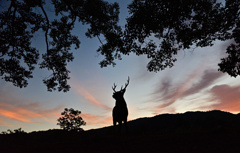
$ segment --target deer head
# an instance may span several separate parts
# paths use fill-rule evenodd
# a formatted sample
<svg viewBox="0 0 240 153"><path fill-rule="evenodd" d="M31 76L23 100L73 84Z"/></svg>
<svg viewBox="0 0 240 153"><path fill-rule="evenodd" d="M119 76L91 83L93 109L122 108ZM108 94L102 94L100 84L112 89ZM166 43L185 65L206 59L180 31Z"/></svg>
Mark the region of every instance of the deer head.
<svg viewBox="0 0 240 153"><path fill-rule="evenodd" d="M120 91L117 91L115 90L117 85L115 85L115 82L112 88L114 92L113 91L113 96L112 97L117 100L118 99L123 98L124 92L125 94L126 89L129 84L130 77L129 79L129 76L126 84L125 82L125 86L123 89L123 86L122 86Z"/></svg>

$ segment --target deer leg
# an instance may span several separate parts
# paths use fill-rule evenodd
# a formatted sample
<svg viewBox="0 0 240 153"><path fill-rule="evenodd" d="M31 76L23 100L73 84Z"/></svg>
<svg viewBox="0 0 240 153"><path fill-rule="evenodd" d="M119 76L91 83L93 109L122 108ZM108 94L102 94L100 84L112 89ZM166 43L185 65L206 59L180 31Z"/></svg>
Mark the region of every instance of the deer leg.
<svg viewBox="0 0 240 153"><path fill-rule="evenodd" d="M127 120L124 120L124 124L126 132L127 134L128 132Z"/></svg>
<svg viewBox="0 0 240 153"><path fill-rule="evenodd" d="M122 121L120 121L119 124L119 133L121 134Z"/></svg>
<svg viewBox="0 0 240 153"><path fill-rule="evenodd" d="M114 132L116 132L116 121L113 120Z"/></svg>

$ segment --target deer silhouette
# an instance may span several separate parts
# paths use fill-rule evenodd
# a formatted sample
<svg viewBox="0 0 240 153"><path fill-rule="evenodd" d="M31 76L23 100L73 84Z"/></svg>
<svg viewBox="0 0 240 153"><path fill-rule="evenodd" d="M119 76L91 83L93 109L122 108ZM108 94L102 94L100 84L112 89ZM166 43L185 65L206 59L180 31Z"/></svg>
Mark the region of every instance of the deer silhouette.
<svg viewBox="0 0 240 153"><path fill-rule="evenodd" d="M115 129L117 122L119 126L119 128L120 132L121 130L121 126L123 121L127 131L127 121L128 111L126 102L124 98L125 97L123 97L127 87L129 84L130 77L129 79L129 76L126 84L125 82L125 86L123 89L123 86L122 86L120 91L115 91L116 87L115 82L112 88L114 92L113 91L113 96L112 96L116 101L115 108L114 106L112 114L113 118L113 123Z"/></svg>

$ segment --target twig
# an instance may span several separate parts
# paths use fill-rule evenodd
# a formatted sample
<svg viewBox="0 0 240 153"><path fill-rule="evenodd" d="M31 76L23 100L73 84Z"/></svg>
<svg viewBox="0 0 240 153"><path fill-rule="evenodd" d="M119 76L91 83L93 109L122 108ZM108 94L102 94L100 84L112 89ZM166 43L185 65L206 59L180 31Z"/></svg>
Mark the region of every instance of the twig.
<svg viewBox="0 0 240 153"><path fill-rule="evenodd" d="M104 45L99 37L99 35L97 35L97 37L102 45Z"/></svg>

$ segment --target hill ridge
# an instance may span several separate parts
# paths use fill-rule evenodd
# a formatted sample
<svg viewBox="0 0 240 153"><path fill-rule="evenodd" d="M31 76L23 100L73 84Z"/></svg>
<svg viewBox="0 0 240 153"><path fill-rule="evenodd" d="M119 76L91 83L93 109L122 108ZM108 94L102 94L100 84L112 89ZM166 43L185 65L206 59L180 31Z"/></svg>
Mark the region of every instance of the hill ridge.
<svg viewBox="0 0 240 153"><path fill-rule="evenodd" d="M217 110L202 112L198 111L194 112L189 112L174 114L160 114L153 117L149 117L139 118L128 122L128 133L122 127L122 132L121 134L111 126L96 129L88 130L84 132L69 132L57 129L45 131L37 131L25 134L0 135L0 142L1 152L85 152L154 152L200 152L219 152L217 153L226 152L226 153L233 152L240 152L239 142L240 143L240 114L234 114Z"/></svg>

